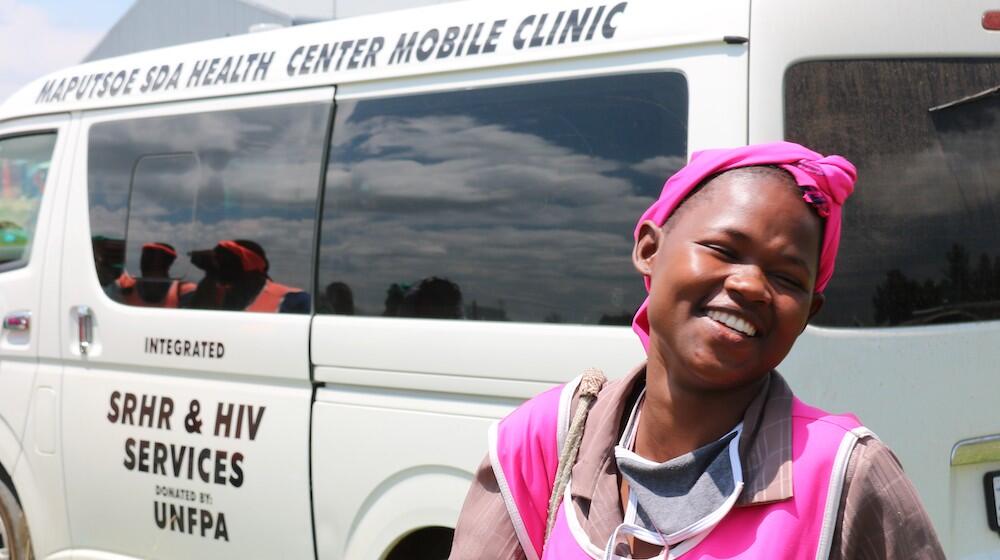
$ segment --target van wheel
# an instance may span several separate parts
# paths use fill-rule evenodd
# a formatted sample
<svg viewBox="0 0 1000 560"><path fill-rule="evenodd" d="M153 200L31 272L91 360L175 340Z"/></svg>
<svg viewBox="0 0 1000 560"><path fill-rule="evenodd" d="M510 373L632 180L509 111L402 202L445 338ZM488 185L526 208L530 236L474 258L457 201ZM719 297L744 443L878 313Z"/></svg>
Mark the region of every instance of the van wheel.
<svg viewBox="0 0 1000 560"><path fill-rule="evenodd" d="M27 524L23 512L14 496L5 484L0 483L0 560L29 560L33 558Z"/></svg>

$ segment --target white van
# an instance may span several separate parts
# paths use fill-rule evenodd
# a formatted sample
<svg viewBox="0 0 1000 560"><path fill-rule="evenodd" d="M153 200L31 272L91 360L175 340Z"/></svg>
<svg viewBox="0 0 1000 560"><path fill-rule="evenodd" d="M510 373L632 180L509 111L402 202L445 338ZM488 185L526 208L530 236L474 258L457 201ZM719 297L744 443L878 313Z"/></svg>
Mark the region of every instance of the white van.
<svg viewBox="0 0 1000 560"><path fill-rule="evenodd" d="M0 555L26 559L28 533L34 557L56 559L193 558L443 558L472 473L486 450L487 426L522 400L593 365L620 376L643 357L628 323L644 293L629 263L633 222L693 150L789 138L852 159L861 170L827 307L781 368L803 399L831 410L852 410L896 450L929 509L945 548L953 558L1000 558L996 505L1000 488L1000 125L1000 39L994 2L728 0L568 2L461 2L216 40L102 60L57 72L26 86L0 107Z"/></svg>

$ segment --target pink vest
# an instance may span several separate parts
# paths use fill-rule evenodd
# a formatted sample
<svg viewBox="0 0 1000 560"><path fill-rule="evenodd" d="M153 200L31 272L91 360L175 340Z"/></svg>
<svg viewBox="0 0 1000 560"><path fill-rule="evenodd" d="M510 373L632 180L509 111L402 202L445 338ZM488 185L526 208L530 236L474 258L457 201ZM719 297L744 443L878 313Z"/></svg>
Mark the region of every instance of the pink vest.
<svg viewBox="0 0 1000 560"><path fill-rule="evenodd" d="M873 435L852 415L833 415L809 406L794 398L792 406L793 498L760 505L736 507L702 540L686 551L683 543L667 557L696 559L807 559L827 558L839 512L840 497L849 458L858 439ZM558 465L558 455L569 421L570 404L578 383L579 379L562 387L556 387L530 400L490 429L490 457L497 480L520 543L529 560L567 560L602 558L604 543L595 548L580 527L570 500L570 487L566 492L558 513L555 526L546 544L544 537L548 504Z"/></svg>

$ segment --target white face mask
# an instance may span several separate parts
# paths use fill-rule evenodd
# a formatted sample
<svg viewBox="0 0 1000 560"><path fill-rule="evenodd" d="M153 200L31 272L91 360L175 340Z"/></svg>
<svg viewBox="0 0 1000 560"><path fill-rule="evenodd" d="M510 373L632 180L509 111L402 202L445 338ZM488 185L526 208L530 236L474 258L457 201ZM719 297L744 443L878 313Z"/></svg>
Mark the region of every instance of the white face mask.
<svg viewBox="0 0 1000 560"><path fill-rule="evenodd" d="M738 453L739 438L742 428L742 423L723 438L681 457L662 463L655 463L632 452L642 399L641 395L633 410L621 439L615 450L620 472L630 485L628 506L623 524L616 528L605 550L605 559L612 560L623 559L618 550L631 537L663 548L657 559L674 557L695 546L720 522L735 504L743 488L742 471Z"/></svg>

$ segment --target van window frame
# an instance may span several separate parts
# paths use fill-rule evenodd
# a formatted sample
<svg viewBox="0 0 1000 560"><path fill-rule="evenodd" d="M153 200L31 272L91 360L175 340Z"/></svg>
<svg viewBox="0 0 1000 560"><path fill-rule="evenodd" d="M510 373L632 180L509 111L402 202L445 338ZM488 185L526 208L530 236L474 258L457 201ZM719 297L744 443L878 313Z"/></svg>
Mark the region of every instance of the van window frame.
<svg viewBox="0 0 1000 560"><path fill-rule="evenodd" d="M790 78L793 72L805 72L809 67L860 64L937 64L939 68L951 63L960 68L962 63L972 63L991 64L1000 68L1000 56L974 55L962 56L949 54L937 56L862 56L797 59L782 69L782 82L781 121L785 139L798 142L803 140L789 136L790 113L789 108L795 101L792 95ZM960 326L972 326L1000 322L1000 317L966 318L951 319L944 315L945 319L921 322L916 318L898 322L876 323L874 315L865 322L857 324L850 324L837 320L827 321L822 310L810 325L822 329L852 331L868 330L891 331L902 329L923 329L938 326L953 328ZM943 100L936 100L935 106L927 109L935 110L955 105L985 93L971 86L965 86L972 95L961 95ZM932 282L929 277L915 275L911 269L909 279L904 273L899 276L915 285ZM907 193L891 185L874 182L870 185L860 185L866 191L874 187L881 187L898 195ZM889 270L878 276L879 283L870 286L874 297L877 288L887 285L887 274L895 271ZM978 253L970 249L967 255L969 264L974 267ZM845 208L845 214L850 215L852 206L859 204L858 200L848 199ZM865 182L864 165L859 165L859 182ZM962 247L958 244L969 237L961 237L951 242L953 247ZM929 137L940 147L942 138L938 135ZM964 302L967 304L990 304L991 300ZM828 119L837 113L827 111L823 117ZM842 261L845 253L842 238L840 253ZM1000 264L1000 253L990 256ZM949 304L946 299L939 307L946 308ZM794 128L801 129L804 123L796 123ZM837 273L832 284L837 288ZM886 233L886 229L875 229L879 233ZM861 164L868 164L868 159L861 159ZM910 248L915 242L909 241L906 245ZM991 83L991 89L996 90L996 84ZM942 282L936 285L941 290ZM953 310L951 316L958 317ZM1000 190L996 190L994 194L1000 194ZM896 238L902 238L902 234L898 234ZM837 105L844 105L841 100ZM896 268L895 272L903 272Z"/></svg>
<svg viewBox="0 0 1000 560"><path fill-rule="evenodd" d="M316 180L316 213L309 216L314 220L314 227L309 229L313 239L307 253L308 266L316 267L318 243L316 230L319 226L318 218L322 210L322 198L325 188L325 172L328 159L328 147L336 109L335 93L338 87L330 83L314 86L281 90L177 100L165 103L149 103L95 108L82 112L83 123L78 132L83 142L81 156L85 163L82 173L86 186L88 204L90 199L90 135L93 127L111 123L143 119L170 117L180 117L197 114L283 107L313 103L327 103L327 121L319 155L321 171ZM112 304L140 311L145 308L128 305L104 293L100 296ZM164 308L169 311L228 311L232 313L249 313L245 310L212 310L184 307L170 309ZM315 313L315 298L310 294L310 307L307 313L294 313L290 315L312 317ZM314 290L315 274L309 274L303 284L303 289ZM91 254L91 269L87 274L92 274L98 290L103 292L99 285L94 259ZM129 168L130 181L128 197L131 198L133 168ZM85 213L90 216L89 203ZM94 231L88 227L88 235ZM126 212L131 213L128 206Z"/></svg>
<svg viewBox="0 0 1000 560"><path fill-rule="evenodd" d="M459 75L445 82L428 86L426 82L402 79L380 84L376 92L366 91L374 85L363 84L338 87L330 132L327 139L322 191L317 222L318 233L314 240L316 244L314 270L313 317L335 317L382 321L394 319L411 319L424 320L429 317L398 317L373 314L344 315L320 312L317 306L323 293L320 278L321 271L323 214L327 191L332 190L326 183L328 165L332 162L333 135L337 134L337 112L343 103L362 103L370 101L384 101L414 97L446 95L465 92L546 85L568 82L671 74L679 78L683 85L685 94L683 136L685 150L682 157L685 162L692 150L691 139L691 122L694 102L691 75L684 65L666 64L652 67L640 66L623 68L607 60L596 61L595 71L577 69L526 75L515 68L498 69L504 73L502 78L496 79L496 68L479 68ZM560 321L553 323L542 320L508 319L507 320L462 318L445 320L459 325L471 322L524 326L553 324L571 327L598 328L624 328L624 324L607 324L595 322ZM655 189L658 194L663 179L664 181L673 171L660 178ZM623 55L610 55L609 58L630 57ZM648 202L655 200L655 194Z"/></svg>

